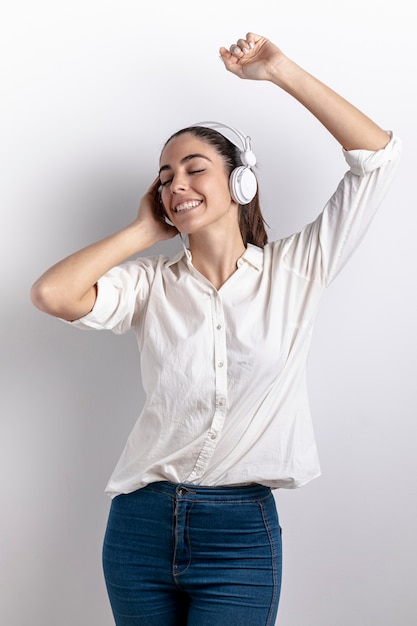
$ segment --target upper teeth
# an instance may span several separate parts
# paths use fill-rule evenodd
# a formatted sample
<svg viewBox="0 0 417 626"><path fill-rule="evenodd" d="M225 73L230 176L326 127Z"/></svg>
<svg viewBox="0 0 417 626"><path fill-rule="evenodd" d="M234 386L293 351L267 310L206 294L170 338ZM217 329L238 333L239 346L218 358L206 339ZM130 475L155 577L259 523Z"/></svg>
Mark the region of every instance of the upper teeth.
<svg viewBox="0 0 417 626"><path fill-rule="evenodd" d="M201 201L189 201L180 204L175 207L175 211L178 212L196 207L199 205Z"/></svg>

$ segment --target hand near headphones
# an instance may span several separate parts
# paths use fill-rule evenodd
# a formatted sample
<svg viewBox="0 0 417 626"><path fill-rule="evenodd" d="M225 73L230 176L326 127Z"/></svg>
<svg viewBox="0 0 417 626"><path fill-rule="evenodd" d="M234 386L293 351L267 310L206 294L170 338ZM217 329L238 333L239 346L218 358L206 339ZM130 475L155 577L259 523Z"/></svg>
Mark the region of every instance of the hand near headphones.
<svg viewBox="0 0 417 626"><path fill-rule="evenodd" d="M235 43L230 46L229 50L224 47L220 47L220 55L225 65L226 69L243 79L262 80L271 80L273 75L281 63L285 62L287 58L278 47L265 37L249 32L244 39L240 39Z"/></svg>
<svg viewBox="0 0 417 626"><path fill-rule="evenodd" d="M178 230L173 226L168 224L165 220L165 211L162 204L160 196L160 179L158 175L140 201L137 217L137 221L143 224L146 228L155 244L159 241L166 240L174 237L178 234Z"/></svg>

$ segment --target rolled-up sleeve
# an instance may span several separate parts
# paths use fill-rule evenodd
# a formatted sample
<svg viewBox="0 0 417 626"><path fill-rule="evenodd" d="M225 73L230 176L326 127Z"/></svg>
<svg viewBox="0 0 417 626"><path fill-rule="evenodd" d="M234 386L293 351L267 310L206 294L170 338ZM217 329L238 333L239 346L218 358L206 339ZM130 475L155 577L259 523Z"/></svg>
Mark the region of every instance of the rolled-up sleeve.
<svg viewBox="0 0 417 626"><path fill-rule="evenodd" d="M343 154L351 172L356 175L363 176L383 166L388 163L396 163L400 154L401 148L401 143L398 137L389 130L390 139L385 148L377 151L372 151L360 149L348 151L343 149Z"/></svg>
<svg viewBox="0 0 417 626"><path fill-rule="evenodd" d="M156 266L160 263L160 259L156 257L152 259L139 259L125 263L110 270L97 281L97 297L92 311L83 317L68 323L80 329L110 330L117 334L126 333L131 327L136 314L147 298Z"/></svg>
<svg viewBox="0 0 417 626"><path fill-rule="evenodd" d="M343 151L349 168L332 196L317 219L298 233L288 238L284 260L289 268L308 280L316 280L328 286L345 265L364 237L374 216L392 183L397 167L401 151L401 141L390 131L390 140L385 148L374 152L366 150Z"/></svg>

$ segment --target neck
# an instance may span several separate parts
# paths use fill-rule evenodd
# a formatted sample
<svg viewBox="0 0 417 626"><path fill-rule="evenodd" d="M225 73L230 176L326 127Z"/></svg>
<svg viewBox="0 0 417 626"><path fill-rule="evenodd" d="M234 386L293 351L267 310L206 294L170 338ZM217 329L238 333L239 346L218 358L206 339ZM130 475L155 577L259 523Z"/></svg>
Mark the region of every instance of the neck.
<svg viewBox="0 0 417 626"><path fill-rule="evenodd" d="M239 229L232 234L227 232L227 237L217 237L199 236L199 234L190 235L189 239L190 243L190 250L192 255L194 267L203 275L218 289L224 284L237 269L237 262L244 252L245 248L240 231Z"/></svg>

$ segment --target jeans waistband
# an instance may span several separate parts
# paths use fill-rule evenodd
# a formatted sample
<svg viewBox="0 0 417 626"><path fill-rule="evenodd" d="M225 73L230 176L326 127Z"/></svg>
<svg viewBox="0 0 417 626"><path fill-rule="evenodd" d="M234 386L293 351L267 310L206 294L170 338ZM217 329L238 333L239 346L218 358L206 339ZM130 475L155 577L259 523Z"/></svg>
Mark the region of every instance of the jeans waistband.
<svg viewBox="0 0 417 626"><path fill-rule="evenodd" d="M230 500L262 499L271 495L271 488L266 486L255 483L246 485L220 486L205 486L183 483L175 483L167 481L161 481L148 484L144 489L149 489L155 491L174 497L179 495L183 497L192 499L219 500L225 499Z"/></svg>

